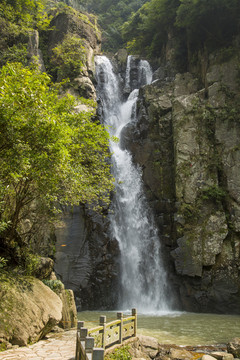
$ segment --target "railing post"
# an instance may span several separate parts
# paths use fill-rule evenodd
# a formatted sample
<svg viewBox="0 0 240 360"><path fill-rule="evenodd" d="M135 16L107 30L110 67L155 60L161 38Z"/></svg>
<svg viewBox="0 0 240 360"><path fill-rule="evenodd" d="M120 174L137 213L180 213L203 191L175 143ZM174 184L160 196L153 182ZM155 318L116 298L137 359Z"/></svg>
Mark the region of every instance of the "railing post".
<svg viewBox="0 0 240 360"><path fill-rule="evenodd" d="M88 329L86 328L80 328L80 341L85 341L85 339L88 335Z"/></svg>
<svg viewBox="0 0 240 360"><path fill-rule="evenodd" d="M117 315L117 319L121 320L121 324L120 322L119 326L120 324L119 329L119 343L122 344L123 334L123 314L122 312L118 312Z"/></svg>
<svg viewBox="0 0 240 360"><path fill-rule="evenodd" d="M87 360L87 354L91 353L90 354L94 353L93 352L94 344L94 338L92 337L86 337L85 340L85 359Z"/></svg>
<svg viewBox="0 0 240 360"><path fill-rule="evenodd" d="M135 316L134 323L134 335L136 338L137 334L137 309L135 308L133 309L132 310L132 316Z"/></svg>
<svg viewBox="0 0 240 360"><path fill-rule="evenodd" d="M77 330L76 343L76 347L75 360L81 360L79 359L80 351L80 343L79 345L80 337L80 329L84 326L84 322L82 321L78 321L77 324Z"/></svg>
<svg viewBox="0 0 240 360"><path fill-rule="evenodd" d="M104 349L102 348L94 348L93 351L92 360L104 360Z"/></svg>
<svg viewBox="0 0 240 360"><path fill-rule="evenodd" d="M100 326L103 326L102 342L102 347L105 351L106 341L106 316L100 316Z"/></svg>

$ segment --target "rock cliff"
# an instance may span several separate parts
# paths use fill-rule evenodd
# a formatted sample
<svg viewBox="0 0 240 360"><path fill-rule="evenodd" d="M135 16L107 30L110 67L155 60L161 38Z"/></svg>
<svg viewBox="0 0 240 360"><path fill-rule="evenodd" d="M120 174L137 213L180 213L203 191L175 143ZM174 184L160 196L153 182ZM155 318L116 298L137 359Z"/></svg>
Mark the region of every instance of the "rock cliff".
<svg viewBox="0 0 240 360"><path fill-rule="evenodd" d="M170 62L155 71L152 84L140 89L140 95L137 106L137 121L127 125L122 131L121 146L130 150L134 157L134 161L142 167L145 192L154 212L157 225L160 231L165 263L176 302L180 308L189 311L239 313L240 297L240 287L239 272L240 267L239 202L239 114L240 110L239 81L239 48L236 41L234 51L230 58L225 58L222 53L210 54L204 83L196 68L186 73L177 74ZM66 285L74 291L79 309L113 308L117 303L117 295L119 267L118 263L119 251L117 242L108 236L108 221L82 207L74 209L66 215L62 224L57 230L56 272ZM117 73L123 78L126 69L127 53L122 50L112 59ZM136 72L133 65L130 77L136 82ZM131 89L123 89L124 97ZM136 58L136 68L140 59Z"/></svg>
<svg viewBox="0 0 240 360"><path fill-rule="evenodd" d="M155 214L165 248L166 257L173 286L177 290L183 309L191 311L239 313L240 297L240 281L239 276L240 262L239 213L239 193L240 189L239 178L239 130L240 93L239 82L239 47L236 46L234 54L231 58L222 60L218 54L211 54L206 75L207 89L203 87L197 73L178 74L174 77L160 68L154 75L155 81L141 90L138 106L138 121L125 128L123 145L132 151L135 161L140 164L143 170L143 179L147 195Z"/></svg>
<svg viewBox="0 0 240 360"><path fill-rule="evenodd" d="M72 211L66 211L63 217L63 222L57 227L56 232L57 241L56 245L55 266L55 271L57 275L67 287L73 290L75 295L76 303L78 310L106 308L109 309L113 308L117 302L118 262L119 248L116 240L108 238L108 221L104 217L89 211L83 206L72 208Z"/></svg>

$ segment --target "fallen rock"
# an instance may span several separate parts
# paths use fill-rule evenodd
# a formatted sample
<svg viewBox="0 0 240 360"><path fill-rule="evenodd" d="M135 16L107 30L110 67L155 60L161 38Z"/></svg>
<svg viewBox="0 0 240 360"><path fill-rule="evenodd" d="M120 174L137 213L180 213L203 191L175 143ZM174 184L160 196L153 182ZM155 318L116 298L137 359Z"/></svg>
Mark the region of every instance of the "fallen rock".
<svg viewBox="0 0 240 360"><path fill-rule="evenodd" d="M159 351L159 345L157 339L152 337L148 336L139 335L139 340L142 352L146 354L149 357L153 359L156 357Z"/></svg>
<svg viewBox="0 0 240 360"><path fill-rule="evenodd" d="M240 358L240 338L235 338L227 344L227 351L232 354L235 358Z"/></svg>
<svg viewBox="0 0 240 360"><path fill-rule="evenodd" d="M53 271L54 263L54 262L51 258L45 257L41 257L37 268L35 276L40 279L44 279L48 278Z"/></svg>

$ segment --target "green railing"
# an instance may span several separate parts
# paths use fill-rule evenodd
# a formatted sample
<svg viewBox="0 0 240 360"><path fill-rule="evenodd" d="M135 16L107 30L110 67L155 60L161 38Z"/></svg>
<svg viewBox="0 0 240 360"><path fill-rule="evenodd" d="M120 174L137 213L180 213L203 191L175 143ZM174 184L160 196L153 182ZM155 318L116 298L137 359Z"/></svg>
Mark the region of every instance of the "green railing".
<svg viewBox="0 0 240 360"><path fill-rule="evenodd" d="M89 330L84 327L84 322L80 321L78 323L77 335L76 348L76 360L103 360L105 351L114 345L123 343L123 341L132 337L136 337L137 329L137 313L136 309L132 309L132 316L123 317L123 313L117 313L117 319L108 323L106 321L106 316L100 316L99 326L96 327Z"/></svg>

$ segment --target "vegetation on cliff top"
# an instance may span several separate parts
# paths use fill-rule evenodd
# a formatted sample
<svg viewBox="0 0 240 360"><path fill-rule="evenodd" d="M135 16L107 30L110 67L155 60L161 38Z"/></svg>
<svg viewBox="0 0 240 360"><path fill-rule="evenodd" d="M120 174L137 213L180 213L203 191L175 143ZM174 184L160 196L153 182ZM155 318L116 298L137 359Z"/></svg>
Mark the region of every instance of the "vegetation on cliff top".
<svg viewBox="0 0 240 360"><path fill-rule="evenodd" d="M67 4L75 7L78 9L90 12L96 14L98 17L98 21L102 29L102 47L104 51L110 52L114 52L124 45L121 30L123 23L128 20L132 13L134 13L148 0L97 0L99 1L91 0L62 0Z"/></svg>
<svg viewBox="0 0 240 360"><path fill-rule="evenodd" d="M224 47L229 46L233 37L239 33L240 20L239 22L240 4L239 0L152 0L145 4L135 13L131 17L123 26L123 38L127 42L129 50L136 53L144 54L151 57L160 57L162 52L165 52L165 48L169 40L174 42L176 60L183 66L189 61L193 61L195 56L198 52L209 51Z"/></svg>

